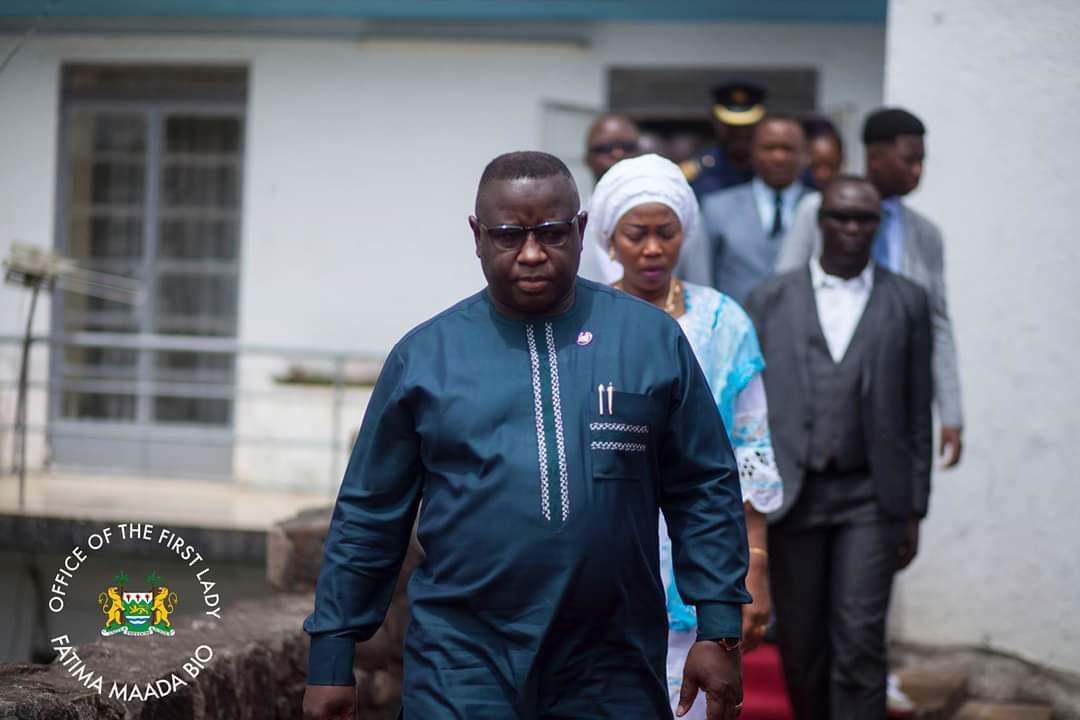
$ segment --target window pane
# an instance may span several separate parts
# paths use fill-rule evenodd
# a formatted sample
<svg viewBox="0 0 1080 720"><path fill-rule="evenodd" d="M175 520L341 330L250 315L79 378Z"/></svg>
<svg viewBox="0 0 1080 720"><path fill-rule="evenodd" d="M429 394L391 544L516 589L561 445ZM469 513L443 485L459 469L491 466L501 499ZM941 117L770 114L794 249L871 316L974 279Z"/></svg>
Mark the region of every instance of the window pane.
<svg viewBox="0 0 1080 720"><path fill-rule="evenodd" d="M86 380L136 380L136 372L137 352L129 349L98 347L67 347L64 351L64 360L63 375L65 379Z"/></svg>
<svg viewBox="0 0 1080 720"><path fill-rule="evenodd" d="M87 216L74 217L69 224L67 253L81 268L136 278L143 260L143 222L135 219ZM64 305L64 329L68 332L138 332L138 314L134 305L76 293L64 293L60 298Z"/></svg>
<svg viewBox="0 0 1080 720"><path fill-rule="evenodd" d="M61 406L61 415L66 418L78 418L121 421L132 421L135 417L136 402L133 395L97 393L63 392Z"/></svg>
<svg viewBox="0 0 1080 720"><path fill-rule="evenodd" d="M143 164L111 160L109 161L91 161L91 183L90 202L95 205L142 205L145 189L145 168Z"/></svg>
<svg viewBox="0 0 1080 720"><path fill-rule="evenodd" d="M83 111L73 113L68 128L69 202L72 207L89 207L93 205L138 206L144 202L145 195L147 122L144 115L129 113L104 113Z"/></svg>
<svg viewBox="0 0 1080 720"><path fill-rule="evenodd" d="M147 128L145 117L139 113L79 111L71 115L71 136L74 141L71 146L71 155L90 156L95 152L104 153L130 153L141 154L145 152Z"/></svg>
<svg viewBox="0 0 1080 720"><path fill-rule="evenodd" d="M139 331L138 318L135 308L129 304L81 294L66 292L62 294L64 305L64 328L66 332L135 332Z"/></svg>
<svg viewBox="0 0 1080 720"><path fill-rule="evenodd" d="M234 334L236 313L236 279L231 277L162 274L159 279L158 290L158 301L157 332L169 334L201 334L217 336L228 336Z"/></svg>
<svg viewBox="0 0 1080 720"><path fill-rule="evenodd" d="M163 423L185 423L219 425L226 425L230 423L231 401L224 399L211 399L159 396L154 398L154 420Z"/></svg>
<svg viewBox="0 0 1080 720"><path fill-rule="evenodd" d="M67 255L73 258L79 266L98 271L134 277L142 260L143 252L143 242L142 221L136 218L114 217L107 215L88 214L74 217L69 224Z"/></svg>
<svg viewBox="0 0 1080 720"><path fill-rule="evenodd" d="M234 360L232 355L221 353L207 353L170 351L156 353L154 378L159 381L205 383L205 384L231 386L234 375Z"/></svg>
<svg viewBox="0 0 1080 720"><path fill-rule="evenodd" d="M200 206L233 208L238 206L238 169L230 166L213 166L170 164L165 167L163 181L163 205L168 206Z"/></svg>
<svg viewBox="0 0 1080 720"><path fill-rule="evenodd" d="M209 259L232 260L237 259L236 223L231 221L203 220L198 219L170 219L162 222L159 246L159 256L164 258L187 259Z"/></svg>
<svg viewBox="0 0 1080 720"><path fill-rule="evenodd" d="M165 149L167 153L180 153L217 154L238 152L240 147L240 118L234 116L182 115L170 115L166 121L166 130Z"/></svg>

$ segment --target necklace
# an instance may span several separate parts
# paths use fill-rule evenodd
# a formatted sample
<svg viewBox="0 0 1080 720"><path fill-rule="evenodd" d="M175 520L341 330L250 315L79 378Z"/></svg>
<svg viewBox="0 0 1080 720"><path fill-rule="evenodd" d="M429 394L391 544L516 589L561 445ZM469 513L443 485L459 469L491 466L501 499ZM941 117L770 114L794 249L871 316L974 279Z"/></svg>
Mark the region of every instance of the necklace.
<svg viewBox="0 0 1080 720"><path fill-rule="evenodd" d="M666 298L663 307L665 311L674 318L677 318L678 300L683 295L683 287L681 282L677 278L672 278ZM616 289L625 290L623 282L621 279L612 284Z"/></svg>
<svg viewBox="0 0 1080 720"><path fill-rule="evenodd" d="M676 312L678 304L678 300L682 295L682 284L678 279L672 278L669 287L669 291L665 302L664 309L671 317L676 317Z"/></svg>

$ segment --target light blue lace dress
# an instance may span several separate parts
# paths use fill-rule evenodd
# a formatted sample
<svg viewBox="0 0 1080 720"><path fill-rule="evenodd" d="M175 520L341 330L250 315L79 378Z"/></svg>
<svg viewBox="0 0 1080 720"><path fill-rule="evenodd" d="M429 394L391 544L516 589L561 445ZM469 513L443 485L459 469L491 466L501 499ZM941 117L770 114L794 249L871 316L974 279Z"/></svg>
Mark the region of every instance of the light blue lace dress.
<svg viewBox="0 0 1080 720"><path fill-rule="evenodd" d="M779 509L782 499L782 485L773 454L768 426L767 406L761 374L765 364L751 320L735 301L711 288L684 283L684 300L687 311L678 320L689 341L708 382L733 447L738 465L743 499L760 512L766 513ZM668 683L673 701L677 699L686 652L692 644L697 623L694 608L683 603L675 587L671 543L661 516L660 543L660 570L667 594L667 604L671 634L668 663ZM694 705L691 715L700 710L704 718L704 701Z"/></svg>

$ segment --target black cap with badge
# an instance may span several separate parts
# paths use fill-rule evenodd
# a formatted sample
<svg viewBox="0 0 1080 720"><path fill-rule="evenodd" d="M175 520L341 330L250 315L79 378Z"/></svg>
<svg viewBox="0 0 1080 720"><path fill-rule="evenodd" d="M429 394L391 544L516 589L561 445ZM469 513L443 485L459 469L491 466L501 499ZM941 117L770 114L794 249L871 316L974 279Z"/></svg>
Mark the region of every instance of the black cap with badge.
<svg viewBox="0 0 1080 720"><path fill-rule="evenodd" d="M714 115L717 120L727 125L738 126L746 126L756 124L765 114L764 102L766 95L765 89L758 85L748 82L738 81L723 84L713 87L712 92L714 103L712 110Z"/></svg>

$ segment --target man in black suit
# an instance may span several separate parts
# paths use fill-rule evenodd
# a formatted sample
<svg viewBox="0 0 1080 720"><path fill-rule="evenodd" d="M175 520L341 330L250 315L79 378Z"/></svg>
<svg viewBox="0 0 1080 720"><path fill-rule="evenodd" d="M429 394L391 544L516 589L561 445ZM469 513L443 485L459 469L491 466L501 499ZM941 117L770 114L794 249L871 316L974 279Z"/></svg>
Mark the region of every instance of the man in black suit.
<svg viewBox="0 0 1080 720"><path fill-rule="evenodd" d="M870 262L871 247L880 219L880 197L872 184L861 178L841 175L826 187L818 217L824 240L821 256L802 269L768 279L751 293L745 306L755 323L767 365L764 373L774 452L784 483L784 503L769 521L770 571L779 642L791 701L798 720L884 719L886 711L886 618L894 573L911 562L917 551L919 522L927 513L931 463L931 326L927 293L917 285Z"/></svg>

